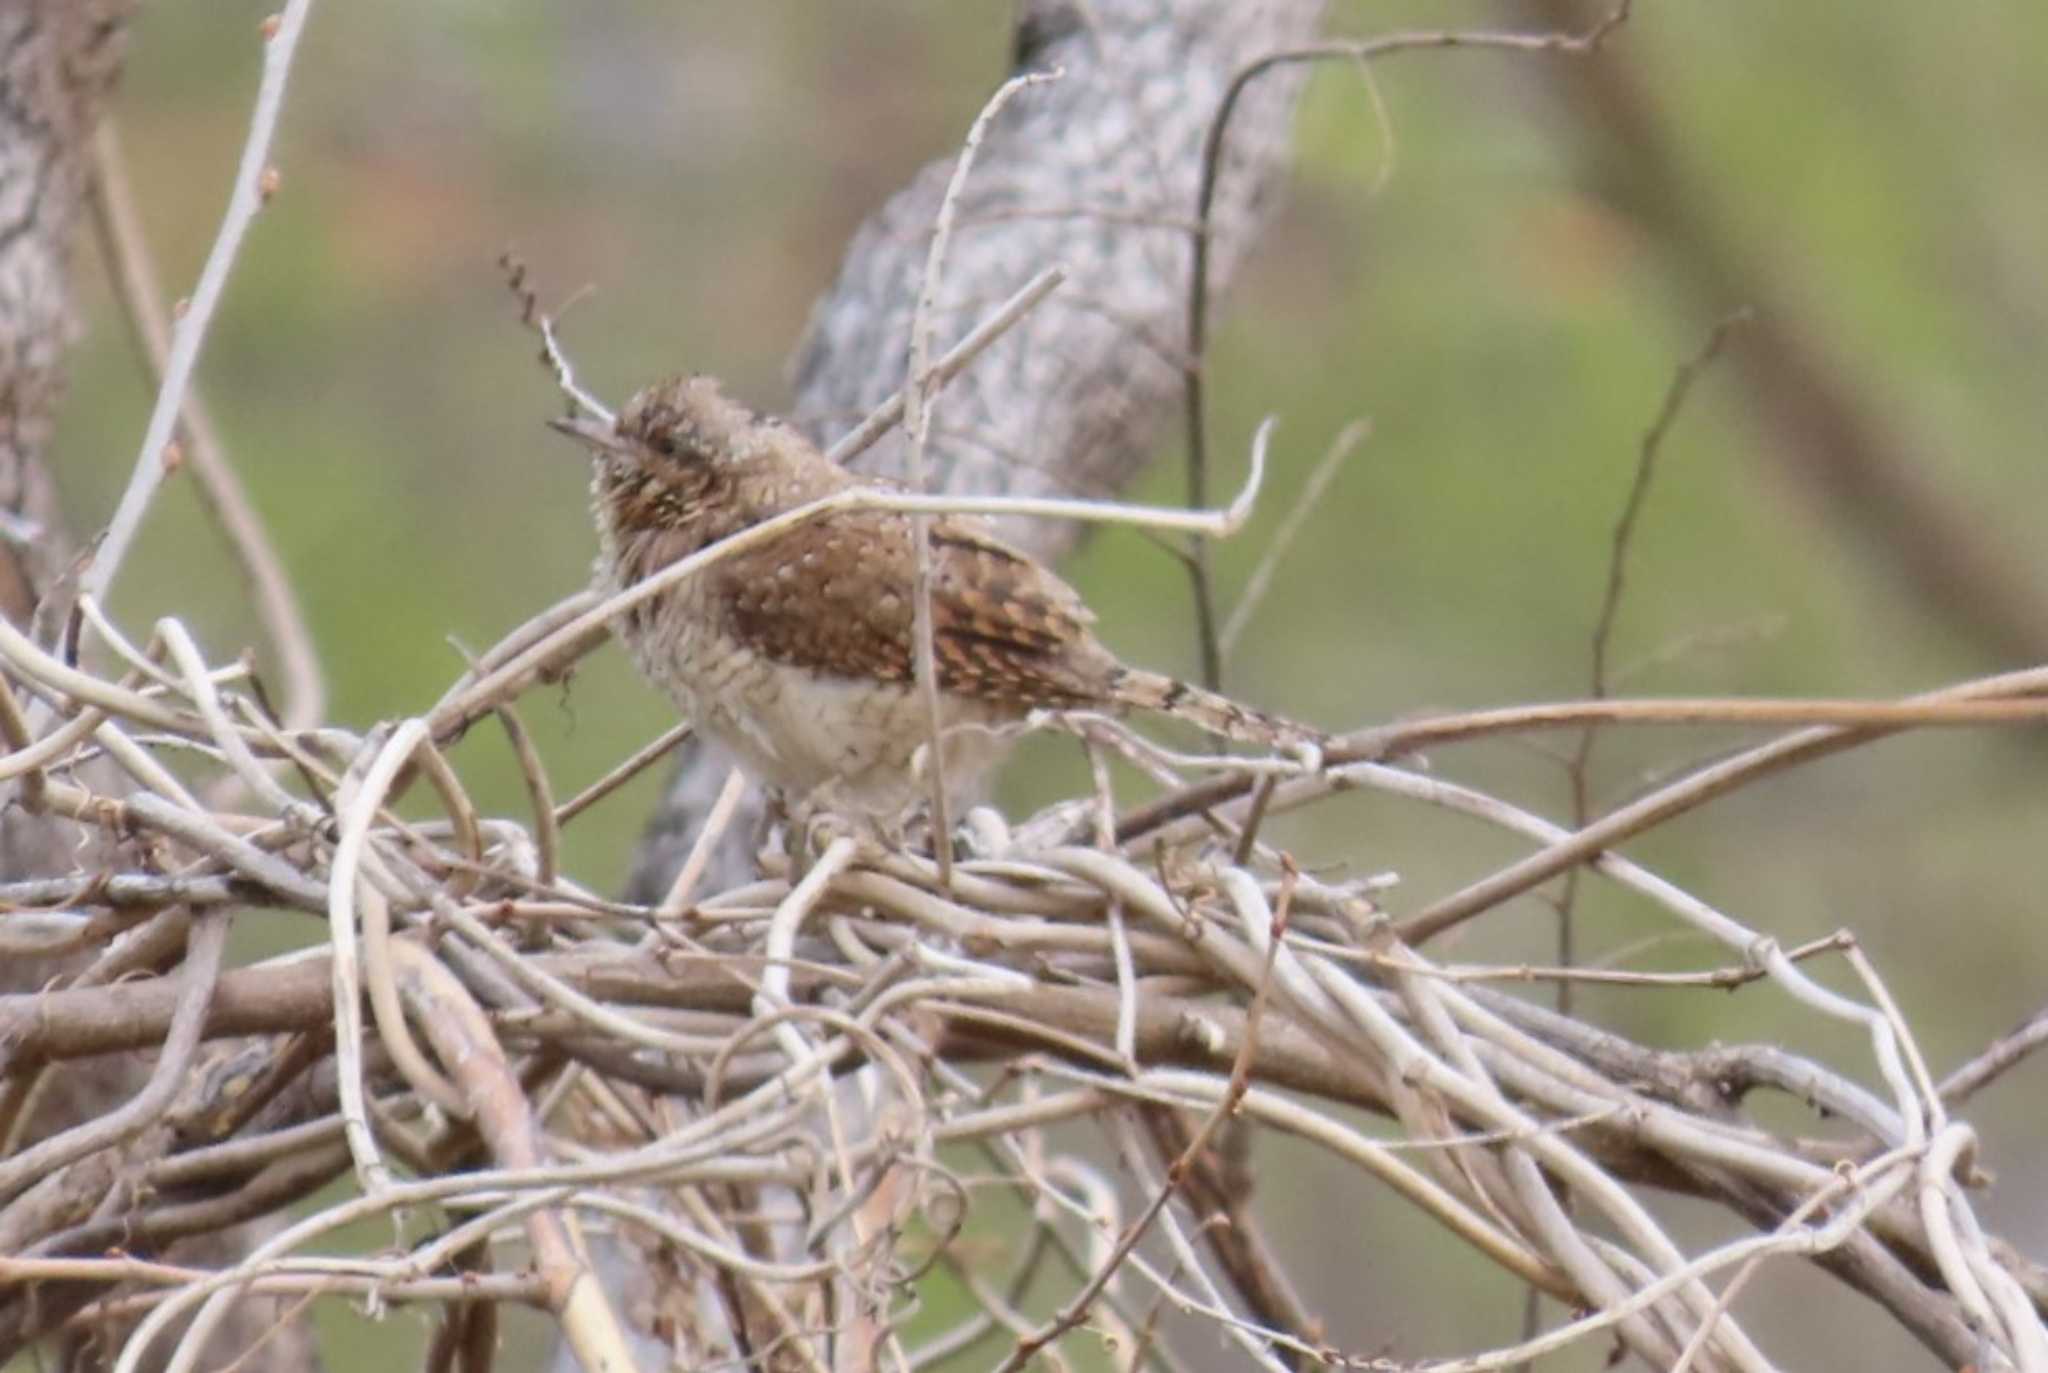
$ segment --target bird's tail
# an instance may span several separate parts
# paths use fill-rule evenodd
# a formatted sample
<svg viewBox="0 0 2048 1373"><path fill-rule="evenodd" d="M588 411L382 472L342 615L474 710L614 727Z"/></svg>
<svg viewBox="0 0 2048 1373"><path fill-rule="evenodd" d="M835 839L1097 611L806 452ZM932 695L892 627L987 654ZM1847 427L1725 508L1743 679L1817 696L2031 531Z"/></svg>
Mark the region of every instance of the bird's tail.
<svg viewBox="0 0 2048 1373"><path fill-rule="evenodd" d="M1111 686L1110 698L1119 708L1148 711L1182 720L1212 735L1270 750L1298 752L1307 747L1321 748L1327 736L1322 731L1239 704L1222 695L1199 686L1145 670L1124 667Z"/></svg>

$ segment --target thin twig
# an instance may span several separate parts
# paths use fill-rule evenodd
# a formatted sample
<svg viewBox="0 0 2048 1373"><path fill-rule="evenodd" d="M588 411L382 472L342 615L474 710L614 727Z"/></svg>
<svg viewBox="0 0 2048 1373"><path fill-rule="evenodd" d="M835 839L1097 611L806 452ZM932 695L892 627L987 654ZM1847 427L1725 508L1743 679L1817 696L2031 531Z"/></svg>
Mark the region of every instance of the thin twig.
<svg viewBox="0 0 2048 1373"><path fill-rule="evenodd" d="M1230 123L1244 91L1261 76L1280 67L1338 59L1366 64L1379 57L1412 51L1477 48L1537 53L1583 54L1597 50L1608 34L1627 20L1632 0L1620 0L1613 10L1583 33L1518 34L1482 31L1435 31L1393 34L1370 40L1326 42L1266 53L1233 73L1205 134L1196 200L1186 303L1187 341L1183 391L1189 505L1199 509L1207 505L1208 476L1205 362L1208 330L1211 215ZM1212 689L1220 689L1223 657L1216 621L1206 546L1198 544L1189 550L1188 566L1195 601L1202 681Z"/></svg>
<svg viewBox="0 0 2048 1373"><path fill-rule="evenodd" d="M249 130L223 220L190 301L175 326L152 413L130 481L88 567L80 574L79 589L103 601L167 470L163 456L185 408L185 395L214 313L248 227L269 198L265 185L271 144L282 109L292 59L312 6L312 0L287 0L273 29L266 25L262 74Z"/></svg>
<svg viewBox="0 0 2048 1373"><path fill-rule="evenodd" d="M685 861L658 907L654 918L657 922L680 918L688 909L698 883L709 864L712 855L732 821L747 785L746 776L738 767L730 769Z"/></svg>
<svg viewBox="0 0 2048 1373"><path fill-rule="evenodd" d="M540 309L537 290L532 286L527 264L509 248L500 254L499 265L505 271L507 288L521 305L521 322L536 332L542 340L541 362L549 371L573 413L586 414L609 426L616 421L613 412L577 382L573 366L559 342L555 324L561 311L551 313ZM569 306L582 297L580 293L569 301Z"/></svg>
<svg viewBox="0 0 2048 1373"><path fill-rule="evenodd" d="M1642 436L1631 484L1612 534L1606 582L1591 641L1589 694L1596 700L1608 696L1608 661L1610 644L1624 592L1630 550L1664 442L1674 426L1695 383L1718 356L1732 332L1752 317L1747 309L1734 311L1717 322L1695 352L1678 366L1668 386L1655 419ZM1590 751L1592 735L1589 731L1581 748L1581 756Z"/></svg>
<svg viewBox="0 0 2048 1373"><path fill-rule="evenodd" d="M508 704L498 707L496 714L517 760L533 817L536 855L535 880L543 887L555 884L558 871L560 840L560 810L553 801L553 789L544 764L531 736L514 708Z"/></svg>
<svg viewBox="0 0 2048 1373"><path fill-rule="evenodd" d="M1665 437L1672 430L1693 384L1720 351L1731 329L1748 315L1743 310L1719 320L1695 354L1679 365L1670 382L1657 415L1640 442L1632 481L1612 535L1606 583L1591 638L1588 697L1599 701L1609 695L1608 655L1611 638L1619 616L1634 533L1646 501ZM1582 731L1566 764L1573 828L1583 828L1592 818L1591 763L1599 730L1590 725ZM1556 962L1564 969L1578 964L1576 903L1583 867L1567 870L1556 904ZM1568 978L1555 982L1553 1005L1562 1016L1573 1013L1576 981ZM1539 1296L1532 1290L1524 1314L1524 1339L1532 1337L1537 1329Z"/></svg>
<svg viewBox="0 0 2048 1373"><path fill-rule="evenodd" d="M1418 943L1598 855L1628 837L1703 804L1759 776L1861 745L1913 724L1963 723L1962 717L1941 715L1951 707L1970 712L1987 706L2034 706L2042 703L1997 698L2048 691L2048 670L2036 669L1987 679L1918 696L1872 714L1884 723L1828 725L1791 734L1702 769L1576 831L1571 837L1434 903L1401 923L1403 942ZM1931 709L1937 717L1911 718Z"/></svg>
<svg viewBox="0 0 2048 1373"><path fill-rule="evenodd" d="M906 472L909 489L922 494L926 485L926 453L939 380L931 364L933 319L957 207L980 146L992 122L1012 97L1029 87L1058 79L1058 73L1029 73L1010 78L991 96L969 129L941 200L912 321L907 377L904 389L904 422L908 437ZM949 815L944 750L945 727L935 653L932 595L931 523L928 514L913 513L910 520L914 557L913 601L914 683L923 703L929 735L929 802L934 851L943 887L950 887L952 872L952 834Z"/></svg>
<svg viewBox="0 0 2048 1373"><path fill-rule="evenodd" d="M671 727L609 770L556 809L556 825L564 826L583 812L624 785L683 742L693 731L693 725L685 721Z"/></svg>
<svg viewBox="0 0 2048 1373"><path fill-rule="evenodd" d="M1726 725L1744 727L1811 724L1833 729L1868 731L1850 742L1863 742L1908 728L2026 725L2047 720L2048 670L1976 680L1902 701L1872 701L1778 698L1679 698L1552 703L1450 714L1358 731L1334 739L1323 757L1326 768L1337 769L1364 761L1399 758L1427 748L1497 736L1614 723L1666 726ZM1238 759L1242 772L1189 786L1130 811L1118 821L1119 842L1126 843L1180 816L1206 810L1248 793L1256 777L1274 769L1250 766L1260 760Z"/></svg>
<svg viewBox="0 0 2048 1373"><path fill-rule="evenodd" d="M1544 966L1524 964L1500 966L1423 965L1380 952L1365 956L1374 965L1457 983L1528 982L1570 982L1615 986L1660 987L1691 987L1726 991L1768 977L1767 969L1753 965L1733 966L1696 971L1660 973L1572 965ZM1796 962L1849 947L1848 939L1840 932L1812 940L1786 952L1787 959Z"/></svg>
<svg viewBox="0 0 2048 1373"><path fill-rule="evenodd" d="M1694 384L1719 354L1732 330L1749 318L1749 311L1739 310L1719 320L1698 349L1675 370L1655 419L1640 440L1632 481L1612 535L1605 587L1590 642L1589 698L1601 701L1609 696L1609 648L1624 594L1630 551L1666 436L1673 429ZM1568 764L1573 828L1583 828L1591 818L1591 761L1599 731L1591 725L1581 732ZM1558 903L1557 962L1568 967L1577 963L1574 914L1579 868L1568 871ZM1558 985L1556 1005L1562 1014L1571 1012L1571 983Z"/></svg>
<svg viewBox="0 0 2048 1373"><path fill-rule="evenodd" d="M223 446L202 397L194 387L185 396L180 420L189 440L187 456L203 497L251 587L257 614L278 657L283 676L283 725L294 730L312 726L325 715L325 679L294 583ZM98 240L153 385L162 385L170 348L170 327L165 317L155 264L135 205L114 121L103 117L94 138L94 191L91 201Z"/></svg>
<svg viewBox="0 0 2048 1373"><path fill-rule="evenodd" d="M2035 1013L1993 1042L1977 1055L1944 1078L1939 1086L1939 1097L1949 1108L1959 1107L1973 1095L2048 1042L2048 1008Z"/></svg>
<svg viewBox="0 0 2048 1373"><path fill-rule="evenodd" d="M1278 565L1297 540L1308 519L1320 508L1323 496L1349 456L1371 431L1369 421L1355 420L1346 425L1308 477L1291 508L1283 518L1259 563L1251 574L1219 635L1219 652L1227 662L1269 590Z"/></svg>
<svg viewBox="0 0 2048 1373"><path fill-rule="evenodd" d="M931 366L932 397L1056 290L1066 278L1066 269L1056 265L1043 269ZM826 449L826 457L848 466L905 417L907 391L900 388L851 430Z"/></svg>

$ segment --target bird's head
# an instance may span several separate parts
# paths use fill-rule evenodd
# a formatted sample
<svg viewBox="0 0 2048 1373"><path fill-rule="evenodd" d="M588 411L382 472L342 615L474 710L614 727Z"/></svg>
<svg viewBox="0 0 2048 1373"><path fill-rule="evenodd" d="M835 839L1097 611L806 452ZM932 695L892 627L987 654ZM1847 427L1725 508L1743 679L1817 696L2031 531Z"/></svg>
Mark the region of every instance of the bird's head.
<svg viewBox="0 0 2048 1373"><path fill-rule="evenodd" d="M727 397L714 377L683 374L649 385L635 394L611 424L589 417L551 419L550 426L582 441L598 455L639 467L654 475L670 474L687 479L694 471L716 467L743 450L757 417L745 406Z"/></svg>
<svg viewBox="0 0 2048 1373"><path fill-rule="evenodd" d="M688 523L749 453L757 422L751 410L726 396L715 378L685 374L654 383L636 393L612 423L585 417L551 419L550 426L585 443L596 461L594 492L599 520L617 534L627 534Z"/></svg>

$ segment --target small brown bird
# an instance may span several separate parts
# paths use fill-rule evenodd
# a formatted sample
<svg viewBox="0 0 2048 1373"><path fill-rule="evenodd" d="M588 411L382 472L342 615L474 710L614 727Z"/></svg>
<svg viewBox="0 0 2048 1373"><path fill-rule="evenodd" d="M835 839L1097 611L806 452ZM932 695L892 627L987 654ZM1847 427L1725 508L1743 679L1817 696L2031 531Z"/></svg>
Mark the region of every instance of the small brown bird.
<svg viewBox="0 0 2048 1373"><path fill-rule="evenodd" d="M728 746L756 776L798 802L817 792L830 808L892 818L924 795L914 757L930 739L929 720L914 686L914 527L907 513L862 509L828 514L723 560L625 613L613 624L644 677L669 693L698 729ZM1033 558L999 540L981 518L939 515L930 519L932 616L948 790L962 790L1002 754L1008 743L993 730L1040 708L1157 712L1231 739L1272 749L1298 750L1320 743L1320 733L1239 705L1211 691L1121 664L1092 634L1092 615L1072 588ZM610 427L589 419L552 422L592 447L599 590L614 592L754 524L861 482L787 424L751 413L706 377L678 377L641 390Z"/></svg>

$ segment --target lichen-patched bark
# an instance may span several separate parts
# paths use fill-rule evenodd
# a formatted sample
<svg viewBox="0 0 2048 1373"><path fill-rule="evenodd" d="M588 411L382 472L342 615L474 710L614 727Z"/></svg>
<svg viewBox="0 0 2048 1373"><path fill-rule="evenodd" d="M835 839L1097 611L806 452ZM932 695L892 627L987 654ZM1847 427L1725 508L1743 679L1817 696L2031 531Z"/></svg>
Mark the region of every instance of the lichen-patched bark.
<svg viewBox="0 0 2048 1373"><path fill-rule="evenodd" d="M133 0L0 0L0 521L0 612L19 627L28 625L38 599L65 564L72 550L46 462L56 411L64 392L66 347L75 329L70 290L71 257L91 178L91 137L119 68ZM31 814L12 801L17 783L0 783L0 872L15 878L69 873L91 858L79 827L66 820ZM0 989L21 990L43 985L56 971L48 963L10 958L0 970ZM114 1080L100 1106L120 1100L126 1090Z"/></svg>
<svg viewBox="0 0 2048 1373"><path fill-rule="evenodd" d="M25 624L36 596L68 551L44 459L63 389L65 348L73 328L69 283L70 259L89 184L91 136L119 68L134 0L0 0L0 504L12 531L0 541L0 613Z"/></svg>

